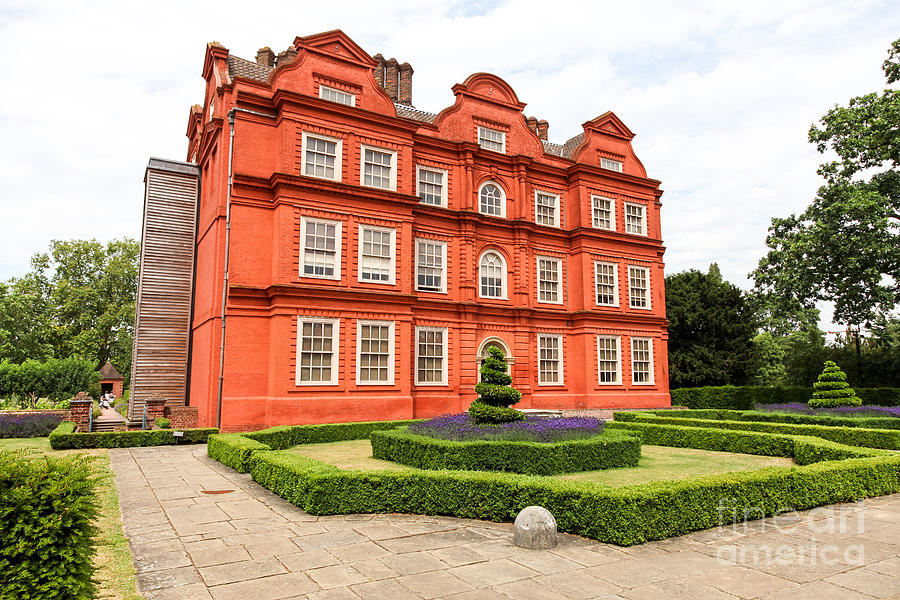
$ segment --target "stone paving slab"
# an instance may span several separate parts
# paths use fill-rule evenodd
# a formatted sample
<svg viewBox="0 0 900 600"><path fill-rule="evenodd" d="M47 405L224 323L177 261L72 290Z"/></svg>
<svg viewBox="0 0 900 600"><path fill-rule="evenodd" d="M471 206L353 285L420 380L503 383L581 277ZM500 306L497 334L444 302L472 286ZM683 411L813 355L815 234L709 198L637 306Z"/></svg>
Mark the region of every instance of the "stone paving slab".
<svg viewBox="0 0 900 600"><path fill-rule="evenodd" d="M407 515L339 515L318 517L305 513L238 473L208 458L204 446L110 449L125 530L134 558L139 589L147 600L428 600L444 598L458 600L645 600L669 599L702 600L862 600L876 598L900 599L900 494L704 531L627 548L618 547L564 534L557 549L534 551L512 545L512 525L440 517Z"/></svg>

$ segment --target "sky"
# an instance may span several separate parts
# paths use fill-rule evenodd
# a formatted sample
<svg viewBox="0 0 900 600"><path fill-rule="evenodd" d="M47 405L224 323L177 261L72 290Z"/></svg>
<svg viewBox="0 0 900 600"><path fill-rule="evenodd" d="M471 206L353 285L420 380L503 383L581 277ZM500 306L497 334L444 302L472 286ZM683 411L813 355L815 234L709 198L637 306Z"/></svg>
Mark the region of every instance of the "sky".
<svg viewBox="0 0 900 600"><path fill-rule="evenodd" d="M746 289L753 285L747 277L765 251L765 236L771 218L804 210L821 183L815 169L823 159L807 141L808 128L833 106L886 86L880 66L892 41L900 36L900 2L873 0L827 1L802 0L625 2L556 0L423 2L419 0L380 2L168 2L139 3L123 1L59 2L0 0L0 249L0 280L27 273L31 254L46 250L51 239L140 237L144 170L150 156L186 160L188 107L203 100L202 68L206 43L215 39L237 56L253 59L259 46L285 50L295 38L339 27L371 54L379 53L413 65L413 104L434 113L453 103L452 86L476 71L489 71L508 81L527 105L526 114L549 120L551 141L562 142L582 131L581 124L611 109L637 134L633 144L650 177L663 181L662 228L668 274L718 263L724 278Z"/></svg>

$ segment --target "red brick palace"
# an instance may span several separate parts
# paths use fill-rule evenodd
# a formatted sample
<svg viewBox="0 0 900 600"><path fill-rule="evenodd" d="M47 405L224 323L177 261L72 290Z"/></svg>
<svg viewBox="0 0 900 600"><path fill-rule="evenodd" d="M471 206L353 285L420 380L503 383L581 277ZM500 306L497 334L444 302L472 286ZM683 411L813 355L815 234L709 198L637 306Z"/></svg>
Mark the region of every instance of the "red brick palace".
<svg viewBox="0 0 900 600"><path fill-rule="evenodd" d="M456 102L434 115L411 105L411 66L368 54L340 30L299 38L279 56L263 47L254 61L239 58L217 43L208 45L203 70L206 97L190 112L188 160L200 169L187 393L189 405L198 407L200 424L235 430L286 424L413 418L462 411L474 397L480 359L491 344L503 347L522 398L519 408L657 407L669 405L663 263L660 223L660 182L650 178L632 148L633 132L611 111L585 123L582 132L560 145L547 140L547 123L523 115L525 105L507 83L493 74L477 73L452 87Z"/></svg>

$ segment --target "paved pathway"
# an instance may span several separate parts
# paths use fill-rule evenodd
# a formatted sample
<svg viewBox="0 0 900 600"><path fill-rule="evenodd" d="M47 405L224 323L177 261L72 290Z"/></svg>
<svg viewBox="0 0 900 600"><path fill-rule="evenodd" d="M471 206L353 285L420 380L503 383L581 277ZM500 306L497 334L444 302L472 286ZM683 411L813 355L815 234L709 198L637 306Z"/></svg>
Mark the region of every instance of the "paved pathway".
<svg viewBox="0 0 900 600"><path fill-rule="evenodd" d="M512 546L512 525L458 519L401 515L361 515L314 517L291 505L236 472L208 458L204 445L110 450L126 530L134 556L139 588L148 600L179 599L253 600L434 599L470 600L551 599L655 600L666 599L721 600L738 598L840 600L900 597L900 495L753 522L623 549L565 534L557 550L529 551ZM234 490L220 495L202 492Z"/></svg>

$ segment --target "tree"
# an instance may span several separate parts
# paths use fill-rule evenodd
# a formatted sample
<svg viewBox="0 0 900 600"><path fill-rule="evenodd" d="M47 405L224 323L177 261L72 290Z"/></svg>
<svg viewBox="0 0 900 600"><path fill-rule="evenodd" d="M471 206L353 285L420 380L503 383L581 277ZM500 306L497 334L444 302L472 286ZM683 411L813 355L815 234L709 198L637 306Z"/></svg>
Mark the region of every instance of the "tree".
<svg viewBox="0 0 900 600"><path fill-rule="evenodd" d="M484 359L480 369L481 377L481 382L475 386L475 390L480 396L470 405L469 414L476 422L485 423L499 423L523 420L525 414L509 407L521 400L521 392L511 387L512 378L507 371L508 367L503 350L495 346L489 346L488 351L488 357Z"/></svg>
<svg viewBox="0 0 900 600"><path fill-rule="evenodd" d="M825 361L823 370L818 379L813 385L814 391L808 405L813 408L828 408L842 406L861 406L861 400L847 382L847 375L832 361Z"/></svg>
<svg viewBox="0 0 900 600"><path fill-rule="evenodd" d="M36 359L78 357L94 361L98 368L110 359L127 379L130 370L136 289L139 264L139 243L128 238L114 240L104 245L96 240L51 241L49 252L35 254L32 258L32 271L21 278L14 278L0 285L0 358L19 363L29 358Z"/></svg>
<svg viewBox="0 0 900 600"><path fill-rule="evenodd" d="M785 351L783 346L774 335L766 330L756 335L752 340L752 350L756 369L752 377L751 384L763 386L777 385L783 383L786 373L784 362L785 356Z"/></svg>
<svg viewBox="0 0 900 600"><path fill-rule="evenodd" d="M670 384L671 388L713 385L742 385L748 383L755 371L752 340L757 333L758 326L753 308L739 288L722 279L718 266L714 262L706 274L694 269L666 277L666 306L669 323L669 358Z"/></svg>
<svg viewBox="0 0 900 600"><path fill-rule="evenodd" d="M758 290L774 299L780 310L790 312L799 306L811 309L818 300L835 302L835 322L858 326L877 317L889 314L900 302L900 192L900 90L887 89L882 92L853 98L846 107L835 106L822 117L819 126L810 126L809 139L822 154L832 150L839 159L821 164L817 172L826 180L812 203L802 214L773 219L766 241L769 251L752 274ZM893 44L883 68L889 85L900 80L900 42L899 38Z"/></svg>

